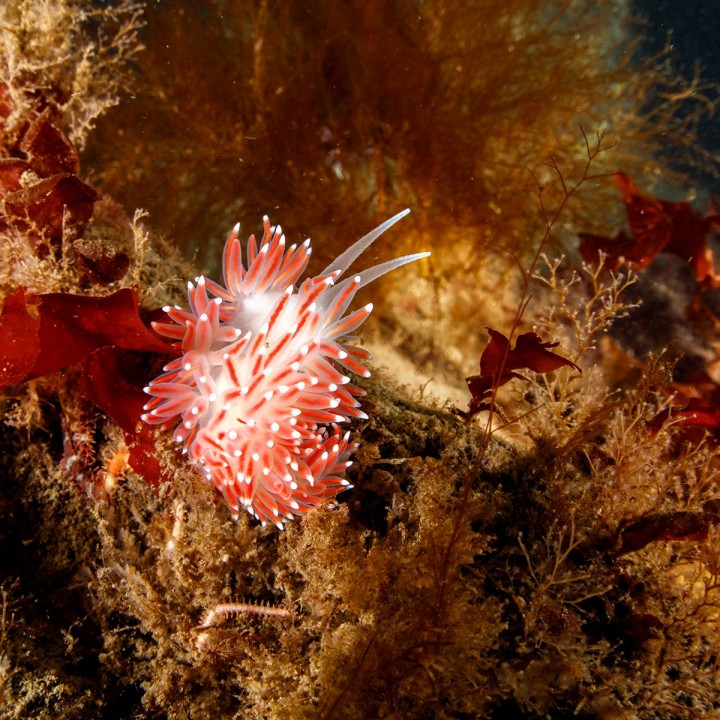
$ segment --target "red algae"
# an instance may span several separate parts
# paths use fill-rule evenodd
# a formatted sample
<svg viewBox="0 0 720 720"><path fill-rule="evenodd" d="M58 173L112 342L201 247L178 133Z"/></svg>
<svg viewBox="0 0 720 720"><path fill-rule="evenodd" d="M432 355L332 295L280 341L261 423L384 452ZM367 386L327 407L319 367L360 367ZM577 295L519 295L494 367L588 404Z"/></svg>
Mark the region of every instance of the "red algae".
<svg viewBox="0 0 720 720"><path fill-rule="evenodd" d="M271 718L609 718L718 718L720 499L718 444L720 318L714 298L715 262L708 250L714 221L644 184L650 172L678 181L658 157L678 131L676 93L663 92L652 63L622 63L606 5L586 1L388 4L330 2L321 14L300 3L175 4L67 3L11 1L0 8L0 160L2 452L6 461L0 503L0 717ZM317 228L317 244L330 275L355 259L340 253L377 218L407 204L415 209L403 241L378 251L380 267L358 273L369 282L409 248L433 247L433 258L404 268L402 282L373 284L386 351L368 379L366 347L348 351L342 338L368 318L366 305L344 317L355 276L328 303L337 335L326 365L343 377L341 360L363 366L342 406L358 447L344 476L353 489L288 523L281 534L242 513L232 522L222 498L175 452L174 443L142 422L143 384L183 350L152 333L150 322L181 346L189 323L204 348L232 299L211 280L191 284L191 311L175 307L212 244L191 265L163 240L157 227L187 248L266 208L296 228ZM453 405L439 383L417 388L417 369L451 378L462 399ZM680 249L678 224L691 217L691 248ZM231 285L241 283L240 266L225 262ZM309 404L318 428L333 421ZM263 284L271 273L257 271L250 280Z"/></svg>

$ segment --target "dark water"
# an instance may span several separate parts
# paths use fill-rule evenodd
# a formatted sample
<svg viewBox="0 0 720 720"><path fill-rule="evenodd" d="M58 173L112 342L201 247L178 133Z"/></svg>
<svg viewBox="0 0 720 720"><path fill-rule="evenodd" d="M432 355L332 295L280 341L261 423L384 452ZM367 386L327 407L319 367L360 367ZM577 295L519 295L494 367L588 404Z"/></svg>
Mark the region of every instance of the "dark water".
<svg viewBox="0 0 720 720"><path fill-rule="evenodd" d="M636 0L633 4L634 14L639 15L648 22L645 30L646 40L643 48L646 54L651 55L661 52L668 41L672 47L672 65L674 70L690 80L693 76L696 66L700 67L702 80L716 83L720 82L720 1L712 0ZM704 120L699 129L700 141L704 147L720 153L720 107L715 115ZM709 193L720 195L720 173L716 172L714 176L706 173L702 181L708 185ZM717 97L717 91L708 90L709 97Z"/></svg>

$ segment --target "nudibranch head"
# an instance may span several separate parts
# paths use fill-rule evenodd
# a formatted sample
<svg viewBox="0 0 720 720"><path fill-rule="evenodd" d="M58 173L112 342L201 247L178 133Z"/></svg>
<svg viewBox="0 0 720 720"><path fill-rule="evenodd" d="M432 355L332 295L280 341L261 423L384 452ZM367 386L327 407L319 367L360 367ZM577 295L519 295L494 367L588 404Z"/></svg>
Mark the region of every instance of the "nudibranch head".
<svg viewBox="0 0 720 720"><path fill-rule="evenodd" d="M364 393L352 384L348 372L368 377L368 352L352 344L352 334L371 313L372 303L345 314L358 289L386 273L430 253L419 253L391 260L340 280L351 263L386 230L410 211L395 215L346 250L320 274L296 285L311 255L310 241L287 247L282 229L264 218L264 234L259 244L250 235L244 259L236 225L228 238L223 255L223 286L201 276L188 284L189 308L165 306L170 323L152 323L158 333L174 340L182 355L165 366L164 372L144 389L152 398L145 406L144 422L174 428L175 440L223 495L236 519L242 507L264 524L270 521L281 528L286 520L309 511L349 486L344 474L355 446L337 424L364 417L358 398Z"/></svg>

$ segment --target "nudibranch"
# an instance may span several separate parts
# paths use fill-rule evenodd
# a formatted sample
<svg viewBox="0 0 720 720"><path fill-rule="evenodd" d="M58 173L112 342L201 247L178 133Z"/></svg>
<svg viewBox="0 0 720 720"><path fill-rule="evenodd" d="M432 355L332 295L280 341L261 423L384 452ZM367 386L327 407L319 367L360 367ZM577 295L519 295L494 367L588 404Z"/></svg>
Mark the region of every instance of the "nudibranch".
<svg viewBox="0 0 720 720"><path fill-rule="evenodd" d="M358 399L363 393L345 372L368 377L368 352L352 344L354 332L372 312L372 303L345 314L359 289L388 272L429 255L426 251L393 259L341 280L348 267L384 232L408 213L407 209L381 224L346 250L317 276L306 279L296 288L311 255L310 240L287 247L281 226L271 226L268 217L263 218L264 233L259 245L251 234L243 257L237 224L227 239L223 256L223 285L201 276L188 283L188 307L163 307L171 323L152 323L158 333L173 340L181 355L164 367L164 372L144 389L153 398L144 406L143 421L174 429L175 438L190 459L223 495L236 520L242 507L264 524L269 521L282 528L285 521L306 512L350 486L344 475L356 446L337 424L366 417Z"/></svg>

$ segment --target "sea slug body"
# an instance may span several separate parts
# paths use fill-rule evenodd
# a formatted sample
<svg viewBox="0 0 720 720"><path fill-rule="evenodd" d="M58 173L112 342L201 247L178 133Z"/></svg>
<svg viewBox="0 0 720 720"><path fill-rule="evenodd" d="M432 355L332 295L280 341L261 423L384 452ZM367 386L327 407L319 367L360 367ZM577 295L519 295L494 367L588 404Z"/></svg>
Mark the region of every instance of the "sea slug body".
<svg viewBox="0 0 720 720"><path fill-rule="evenodd" d="M352 262L385 231L410 211L406 210L389 219L345 251L319 275L294 286L307 266L311 250L309 240L286 248L282 230L264 218L264 234L259 245L251 234L244 263L237 225L230 234L223 255L223 286L201 276L188 285L189 310L179 306L163 308L172 323L152 323L157 332L174 340L182 355L165 366L164 372L144 389L152 398L145 407L144 422L175 428L175 440L224 496L236 520L242 507L264 524L269 521L281 528L286 520L309 511L349 486L343 475L355 446L337 424L366 416L357 399L364 393L352 384L346 372L369 376L364 363L370 355L352 343L352 334L372 312L371 304L344 315L358 289L388 272L430 254L418 253L394 259L339 281Z"/></svg>

